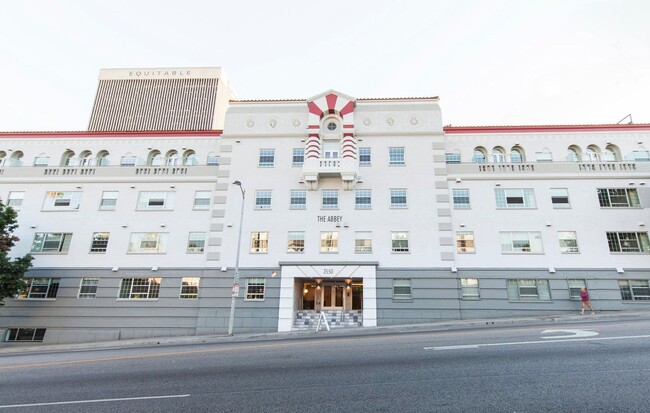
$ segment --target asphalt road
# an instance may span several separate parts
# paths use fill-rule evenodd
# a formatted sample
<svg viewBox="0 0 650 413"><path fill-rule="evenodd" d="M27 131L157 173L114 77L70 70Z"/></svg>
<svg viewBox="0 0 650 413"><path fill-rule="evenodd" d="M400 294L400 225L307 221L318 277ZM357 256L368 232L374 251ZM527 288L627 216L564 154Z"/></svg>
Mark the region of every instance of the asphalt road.
<svg viewBox="0 0 650 413"><path fill-rule="evenodd" d="M0 356L0 412L398 412L645 412L650 411L650 321L640 319L485 328L471 328L463 330L337 337L327 335L281 340L75 351Z"/></svg>

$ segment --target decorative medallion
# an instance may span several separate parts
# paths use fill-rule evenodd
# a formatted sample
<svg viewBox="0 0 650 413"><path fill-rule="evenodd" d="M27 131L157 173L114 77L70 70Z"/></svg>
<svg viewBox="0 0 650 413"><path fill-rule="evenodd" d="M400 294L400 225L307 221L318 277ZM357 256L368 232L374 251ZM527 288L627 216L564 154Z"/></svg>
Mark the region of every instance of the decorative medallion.
<svg viewBox="0 0 650 413"><path fill-rule="evenodd" d="M395 125L395 121L394 118L389 116L385 120L386 125L389 127L393 127Z"/></svg>
<svg viewBox="0 0 650 413"><path fill-rule="evenodd" d="M371 119L369 118L364 118L363 121L363 125L367 127L368 127L372 126L372 122L373 123Z"/></svg>
<svg viewBox="0 0 650 413"><path fill-rule="evenodd" d="M246 127L250 129L251 129L256 126L254 125L256 124L254 120L252 119L248 119L246 122Z"/></svg>
<svg viewBox="0 0 650 413"><path fill-rule="evenodd" d="M276 128L278 125L278 120L274 118L273 118L269 120L268 126L271 128Z"/></svg>
<svg viewBox="0 0 650 413"><path fill-rule="evenodd" d="M419 126L420 122L419 118L415 115L411 115L409 121L410 125L414 127L415 127Z"/></svg>
<svg viewBox="0 0 650 413"><path fill-rule="evenodd" d="M297 118L295 118L291 120L291 125L295 128L297 128L301 126L302 124L301 120Z"/></svg>

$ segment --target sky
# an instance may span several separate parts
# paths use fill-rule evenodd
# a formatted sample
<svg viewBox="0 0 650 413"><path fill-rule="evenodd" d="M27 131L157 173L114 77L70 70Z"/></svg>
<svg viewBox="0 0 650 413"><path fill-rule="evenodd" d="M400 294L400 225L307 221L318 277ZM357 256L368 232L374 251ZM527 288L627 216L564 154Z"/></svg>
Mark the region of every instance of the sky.
<svg viewBox="0 0 650 413"><path fill-rule="evenodd" d="M439 96L444 125L472 125L612 124L630 115L634 123L650 123L650 0L384 0L276 1L163 0L22 0L3 2L0 11L0 131L86 131L101 68L188 67L222 67L240 99L305 99L330 89L358 98Z"/></svg>

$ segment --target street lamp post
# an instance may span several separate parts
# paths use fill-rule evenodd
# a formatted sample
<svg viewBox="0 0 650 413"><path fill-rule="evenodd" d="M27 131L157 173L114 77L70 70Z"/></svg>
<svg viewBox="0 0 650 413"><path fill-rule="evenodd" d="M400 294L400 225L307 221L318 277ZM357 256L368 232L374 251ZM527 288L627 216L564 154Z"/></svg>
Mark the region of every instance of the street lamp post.
<svg viewBox="0 0 650 413"><path fill-rule="evenodd" d="M240 188L242 196L242 200L240 218L237 246L235 269L232 292L228 332L229 337L233 335L234 315L235 311L236 301L239 291L239 281L240 277L239 272L239 265L242 229L244 210L245 191L240 181L235 181L232 183Z"/></svg>

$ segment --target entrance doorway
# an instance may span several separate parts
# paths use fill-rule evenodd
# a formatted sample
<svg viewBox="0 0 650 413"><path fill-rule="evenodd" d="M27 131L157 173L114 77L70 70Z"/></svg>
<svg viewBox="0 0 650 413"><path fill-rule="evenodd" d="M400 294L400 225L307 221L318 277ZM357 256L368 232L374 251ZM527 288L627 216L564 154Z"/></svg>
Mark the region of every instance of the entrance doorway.
<svg viewBox="0 0 650 413"><path fill-rule="evenodd" d="M342 310L344 307L344 303L345 297L344 293L345 287L344 283L323 283L321 290L322 292L322 310Z"/></svg>

